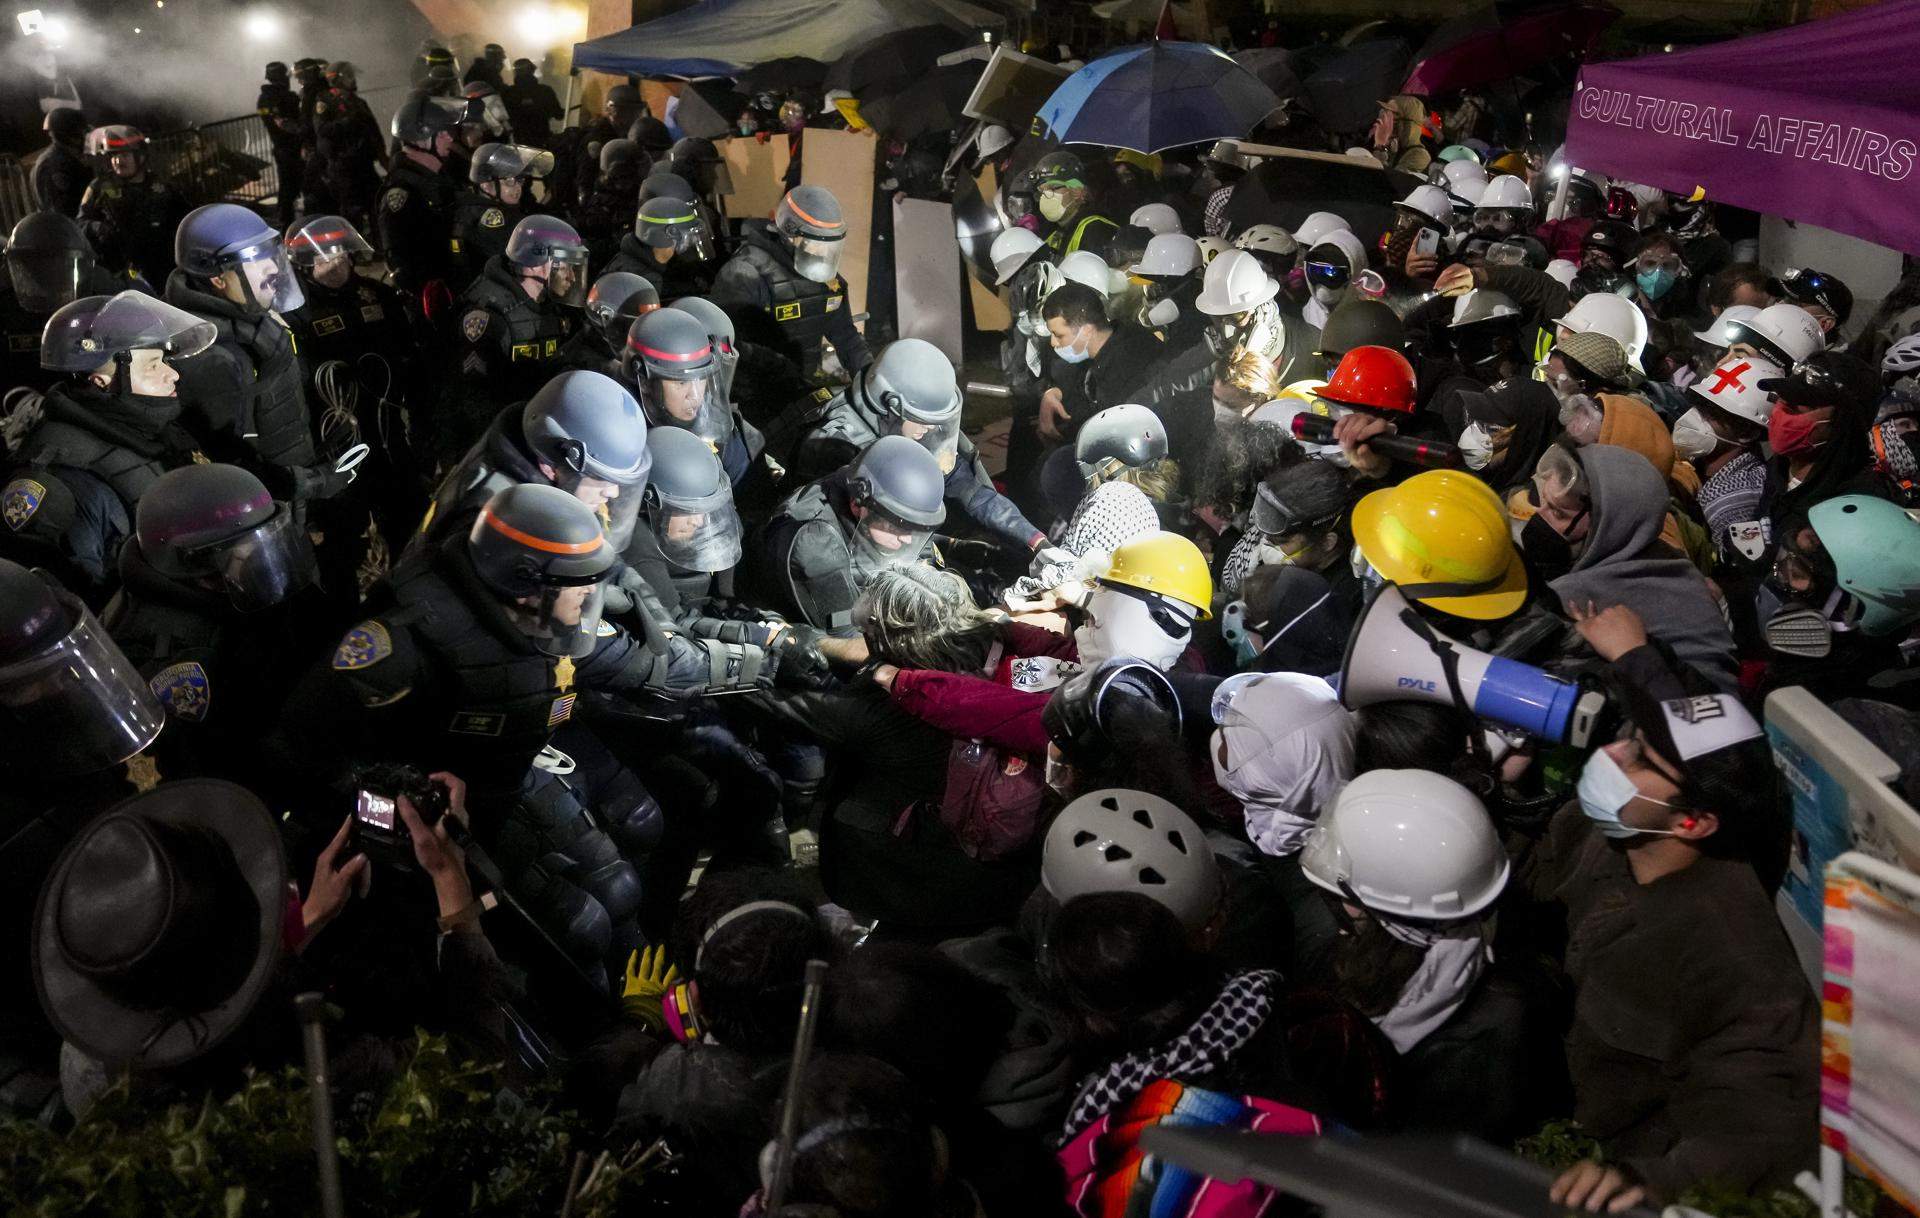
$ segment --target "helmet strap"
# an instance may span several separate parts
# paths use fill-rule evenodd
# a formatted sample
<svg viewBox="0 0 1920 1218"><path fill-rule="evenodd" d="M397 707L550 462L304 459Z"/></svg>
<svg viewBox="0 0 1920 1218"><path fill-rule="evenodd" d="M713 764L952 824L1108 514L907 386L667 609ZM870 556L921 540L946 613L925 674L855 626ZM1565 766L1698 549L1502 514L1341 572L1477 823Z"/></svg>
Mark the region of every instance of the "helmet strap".
<svg viewBox="0 0 1920 1218"><path fill-rule="evenodd" d="M117 351L113 358L115 370L111 387L112 394L117 397L131 397L131 351Z"/></svg>

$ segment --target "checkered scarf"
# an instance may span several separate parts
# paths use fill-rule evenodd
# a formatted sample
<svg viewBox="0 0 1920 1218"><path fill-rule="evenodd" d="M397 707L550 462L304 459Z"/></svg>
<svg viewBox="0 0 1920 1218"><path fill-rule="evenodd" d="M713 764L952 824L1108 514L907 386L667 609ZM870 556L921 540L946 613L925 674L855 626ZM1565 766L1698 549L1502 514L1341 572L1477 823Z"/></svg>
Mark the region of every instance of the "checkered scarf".
<svg viewBox="0 0 1920 1218"><path fill-rule="evenodd" d="M1270 1013L1281 975L1275 970L1254 970L1234 975L1211 1004L1184 1033L1157 1046L1118 1058L1100 1072L1088 1076L1081 1084L1058 1141L1063 1145L1105 1114L1120 1107L1156 1079L1204 1074L1223 1066L1261 1029Z"/></svg>

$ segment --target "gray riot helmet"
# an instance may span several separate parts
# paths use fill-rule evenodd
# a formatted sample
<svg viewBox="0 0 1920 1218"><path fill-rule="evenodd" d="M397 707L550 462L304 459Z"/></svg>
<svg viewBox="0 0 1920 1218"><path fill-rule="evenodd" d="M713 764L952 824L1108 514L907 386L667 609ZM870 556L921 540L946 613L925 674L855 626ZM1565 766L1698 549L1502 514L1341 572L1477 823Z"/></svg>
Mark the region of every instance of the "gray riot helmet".
<svg viewBox="0 0 1920 1218"><path fill-rule="evenodd" d="M100 771L125 761L153 743L164 727L164 712L145 680L81 601L49 574L0 558L0 735L8 744L0 753L0 768L31 769L44 774L67 775Z"/></svg>
<svg viewBox="0 0 1920 1218"><path fill-rule="evenodd" d="M335 215L321 215L308 218L289 227L283 240L290 262L297 268L310 272L321 263L345 256L356 263L370 261L373 256L372 248L359 231L345 218Z"/></svg>
<svg viewBox="0 0 1920 1218"><path fill-rule="evenodd" d="M601 147L598 162L601 174L610 178L618 174L630 171L629 183L637 179L651 163L651 158L633 141L624 137L607 140Z"/></svg>
<svg viewBox="0 0 1920 1218"><path fill-rule="evenodd" d="M480 580L502 600L507 613L536 648L549 655L585 658L595 646L602 606L602 583L618 560L595 511L560 488L524 482L499 491L480 512L468 535L466 551Z"/></svg>
<svg viewBox="0 0 1920 1218"><path fill-rule="evenodd" d="M390 123L390 134L405 144L433 151L438 134L455 134L467 110L465 99L415 93L408 97L396 111Z"/></svg>
<svg viewBox="0 0 1920 1218"><path fill-rule="evenodd" d="M702 193L723 196L734 192L729 168L711 139L689 136L675 142L669 153L670 163Z"/></svg>
<svg viewBox="0 0 1920 1218"><path fill-rule="evenodd" d="M49 210L29 213L15 225L8 239L6 251L8 271L18 304L29 314L47 314L78 298L94 253L77 219Z"/></svg>
<svg viewBox="0 0 1920 1218"><path fill-rule="evenodd" d="M684 256L696 261L711 261L715 252L713 241L705 223L694 204L671 198L653 198L641 205L636 215L635 234L648 248L672 250L675 256Z"/></svg>
<svg viewBox="0 0 1920 1218"><path fill-rule="evenodd" d="M673 198L691 204L697 201L697 195L692 185L682 175L663 169L656 168L642 180L637 200L641 206L654 199L661 198Z"/></svg>
<svg viewBox="0 0 1920 1218"><path fill-rule="evenodd" d="M229 274L237 275L242 291L241 305L256 316L269 310L285 313L304 305L304 293L290 267L282 236L249 208L227 203L211 203L193 209L181 220L174 237L175 264L187 275L207 280Z"/></svg>
<svg viewBox="0 0 1920 1218"><path fill-rule="evenodd" d="M555 160L553 152L531 146L497 143L481 145L474 153L469 171L469 180L476 185L510 179L530 180L547 178L553 170Z"/></svg>
<svg viewBox="0 0 1920 1218"><path fill-rule="evenodd" d="M623 346L633 320L661 307L658 290L649 280L631 272L608 272L600 276L590 288L584 307L588 321L604 333L609 344L617 349Z"/></svg>
<svg viewBox="0 0 1920 1218"><path fill-rule="evenodd" d="M573 226L555 216L537 214L526 216L517 223L509 239L505 259L525 274L537 268L546 267L547 296L564 306L583 307L587 290L586 274L588 253L583 240Z"/></svg>
<svg viewBox="0 0 1920 1218"><path fill-rule="evenodd" d="M657 427L675 427L693 431L718 449L732 435L731 413L714 390L714 378L718 370L706 324L676 307L668 307L638 318L631 326L621 360L629 382L635 387L650 425Z"/></svg>
<svg viewBox="0 0 1920 1218"><path fill-rule="evenodd" d="M259 478L235 465L200 464L181 467L163 474L141 498L137 506L135 535L140 554L157 572L180 581L219 584L234 609L253 613L282 603L313 583L317 568L310 538L286 502L276 502Z"/></svg>
<svg viewBox="0 0 1920 1218"><path fill-rule="evenodd" d="M704 297L684 296L675 300L672 307L692 316L706 327L716 360L717 392L722 402L731 403L731 390L740 357L736 337L736 329L732 318L720 307Z"/></svg>
<svg viewBox="0 0 1920 1218"><path fill-rule="evenodd" d="M847 227L841 206L833 194L822 187L803 184L788 192L775 210L774 226L792 249L794 271L806 279L825 284L835 281L843 254Z"/></svg>
<svg viewBox="0 0 1920 1218"><path fill-rule="evenodd" d="M1168 438L1164 423L1152 410L1138 404L1121 404L1098 412L1082 426L1075 442L1074 458L1089 488L1110 480L1126 469L1143 467L1168 455Z"/></svg>
<svg viewBox="0 0 1920 1218"><path fill-rule="evenodd" d="M662 427L651 433L652 467L642 506L666 561L680 570L714 573L730 570L739 563L742 552L743 529L733 501L732 488L721 462L713 448L691 432Z"/></svg>
<svg viewBox="0 0 1920 1218"><path fill-rule="evenodd" d="M154 351L169 364L198 354L213 345L217 332L213 324L144 293L128 290L113 296L93 296L74 301L55 312L42 331L41 367L76 374L93 373L110 362L115 365L114 392L130 392L131 369L135 351Z"/></svg>
<svg viewBox="0 0 1920 1218"><path fill-rule="evenodd" d="M881 437L866 448L856 463L848 484L849 500L865 513L854 525L855 543L853 557L856 568L869 574L883 567L917 562L923 556L933 532L945 519L945 477L933 455L916 442L897 435Z"/></svg>
<svg viewBox="0 0 1920 1218"><path fill-rule="evenodd" d="M952 365L938 348L923 339L911 338L891 342L871 365L860 374L860 393L867 403L879 413L878 428L881 435L900 435L914 441L934 455L943 472L950 472L956 464L963 400Z"/></svg>
<svg viewBox="0 0 1920 1218"><path fill-rule="evenodd" d="M523 438L536 459L554 470L554 484L572 494L588 477L624 489L644 485L650 464L647 423L633 395L610 376L589 370L568 370L552 378L524 405L521 424Z"/></svg>

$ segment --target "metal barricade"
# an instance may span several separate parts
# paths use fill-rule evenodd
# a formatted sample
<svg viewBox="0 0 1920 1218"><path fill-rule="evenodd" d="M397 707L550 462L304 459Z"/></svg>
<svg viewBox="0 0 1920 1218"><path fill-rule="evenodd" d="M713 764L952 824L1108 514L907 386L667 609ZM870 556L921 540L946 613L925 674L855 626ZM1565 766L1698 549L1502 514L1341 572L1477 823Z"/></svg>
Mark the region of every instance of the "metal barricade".
<svg viewBox="0 0 1920 1218"><path fill-rule="evenodd" d="M39 208L32 186L28 168L18 156L0 154L0 226L0 232L10 232L18 221Z"/></svg>
<svg viewBox="0 0 1920 1218"><path fill-rule="evenodd" d="M270 133L264 120L256 113L148 137L151 172L180 191L190 206L222 201L256 206L277 196L280 189Z"/></svg>

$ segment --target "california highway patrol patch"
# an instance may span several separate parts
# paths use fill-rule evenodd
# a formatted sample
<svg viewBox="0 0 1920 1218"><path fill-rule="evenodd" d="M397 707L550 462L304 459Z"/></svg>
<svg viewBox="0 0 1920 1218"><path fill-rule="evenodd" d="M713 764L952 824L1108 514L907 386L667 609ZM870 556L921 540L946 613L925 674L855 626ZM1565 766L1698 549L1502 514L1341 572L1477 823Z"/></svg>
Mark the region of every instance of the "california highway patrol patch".
<svg viewBox="0 0 1920 1218"><path fill-rule="evenodd" d="M166 667L149 680L150 689L170 715L189 722L202 722L210 711L210 685L204 667L196 662L185 662Z"/></svg>
<svg viewBox="0 0 1920 1218"><path fill-rule="evenodd" d="M393 650L392 640L385 626L377 621L367 621L348 631L335 651L331 664L335 670L356 670L370 667L391 655Z"/></svg>
<svg viewBox="0 0 1920 1218"><path fill-rule="evenodd" d="M4 491L0 491L0 516L11 529L17 531L23 528L41 504L46 494L46 487L37 481L27 478L19 478L7 484Z"/></svg>
<svg viewBox="0 0 1920 1218"><path fill-rule="evenodd" d="M484 227L491 228L499 228L505 226L505 216L501 208L489 208L481 214L479 223Z"/></svg>
<svg viewBox="0 0 1920 1218"><path fill-rule="evenodd" d="M472 310L464 316L461 323L462 332L468 343L478 342L485 333L489 323L489 316L485 310Z"/></svg>

